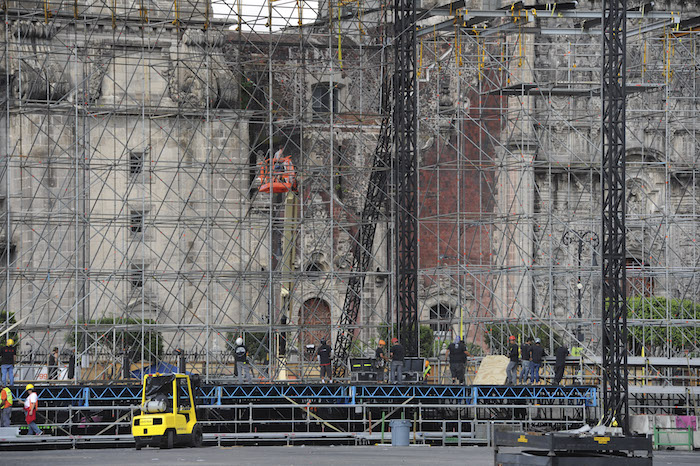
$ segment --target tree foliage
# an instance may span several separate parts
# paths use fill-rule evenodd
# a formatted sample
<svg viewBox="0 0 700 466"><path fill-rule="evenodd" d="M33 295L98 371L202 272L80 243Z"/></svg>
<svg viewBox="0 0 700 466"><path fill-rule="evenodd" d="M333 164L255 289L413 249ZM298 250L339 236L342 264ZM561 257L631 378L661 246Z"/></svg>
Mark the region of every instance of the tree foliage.
<svg viewBox="0 0 700 466"><path fill-rule="evenodd" d="M132 361L140 358L142 346L145 360L161 357L163 353L163 338L160 332L149 329L142 333L142 323L146 325L155 324L153 320L148 319L118 318L107 317L79 322L77 337L79 352L96 346L116 354L128 353ZM76 334L74 330L65 337L65 343L74 344L76 340ZM97 330L93 327L102 327ZM143 340L144 345L140 344Z"/></svg>
<svg viewBox="0 0 700 466"><path fill-rule="evenodd" d="M691 353L695 353L700 337L700 328L694 321L700 319L700 304L687 300L671 299L663 297L633 297L627 299L628 307L628 319L641 320L645 322L632 323L628 327L628 339L631 353L641 355L641 346L646 346L646 355L655 354L664 355L664 349L670 349L672 355L685 355L686 350ZM662 320L673 319L677 321L673 325L661 324Z"/></svg>
<svg viewBox="0 0 700 466"><path fill-rule="evenodd" d="M555 349L563 343L563 339L561 335L546 324L530 324L508 323L491 323L486 325L485 335L491 354L504 354L508 345L508 339L511 335L516 336L518 343L524 343L527 337L536 338L540 338L541 344L545 349L545 351L550 351L550 348Z"/></svg>
<svg viewBox="0 0 700 466"><path fill-rule="evenodd" d="M481 346L474 343L468 342L465 343L467 350L468 354L473 357L476 356L484 356L484 350Z"/></svg>
<svg viewBox="0 0 700 466"><path fill-rule="evenodd" d="M16 323L15 315L14 312L9 312L9 318L8 315L8 311L3 309L0 313L0 331L4 331L5 329L10 327ZM8 338L12 338L15 342L15 346L17 344L18 336L17 327L10 332L5 334L0 337L0 346L5 346Z"/></svg>
<svg viewBox="0 0 700 466"><path fill-rule="evenodd" d="M429 358L434 356L435 351L434 344L434 331L427 325L420 325L419 334L420 345L419 348L419 357ZM380 339L386 341L388 349L392 346L390 340L389 327L381 327L379 330ZM394 330L393 335L398 335L398 324L394 324L393 328Z"/></svg>
<svg viewBox="0 0 700 466"><path fill-rule="evenodd" d="M269 333L263 331L249 332L243 331L245 332L229 332L226 334L226 338L229 342L228 351L233 354L236 348L235 340L239 337L243 338L250 360L257 362L263 362L267 361L269 353Z"/></svg>

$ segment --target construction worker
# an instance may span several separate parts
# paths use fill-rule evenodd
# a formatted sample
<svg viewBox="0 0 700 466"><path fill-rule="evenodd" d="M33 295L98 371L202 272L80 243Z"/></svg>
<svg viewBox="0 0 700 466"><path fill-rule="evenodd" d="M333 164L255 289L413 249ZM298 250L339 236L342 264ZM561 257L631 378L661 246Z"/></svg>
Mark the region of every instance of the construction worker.
<svg viewBox="0 0 700 466"><path fill-rule="evenodd" d="M71 347L68 358L67 367L67 378L71 380L75 378L75 348ZM125 372L126 378L130 378L130 365L127 352L125 350L125 364L126 368Z"/></svg>
<svg viewBox="0 0 700 466"><path fill-rule="evenodd" d="M250 383L252 379L250 369L248 362L248 351L244 344L243 338L238 337L235 342L237 346L234 353L236 364L237 375L237 379L239 383L243 382Z"/></svg>
<svg viewBox="0 0 700 466"><path fill-rule="evenodd" d="M562 343L555 351L555 355L556 359L554 369L555 373L554 380L554 385L559 385L563 377L565 368L566 360L569 351L566 344Z"/></svg>
<svg viewBox="0 0 700 466"><path fill-rule="evenodd" d="M288 186L291 191L297 192L298 188L297 187L296 174L295 169L290 156L282 157L281 163L282 161L283 172L281 176L281 180Z"/></svg>
<svg viewBox="0 0 700 466"><path fill-rule="evenodd" d="M403 382L403 372L404 366L405 350L397 338L392 338L392 343L393 345L390 352L391 359L390 374L390 383L396 384Z"/></svg>
<svg viewBox="0 0 700 466"><path fill-rule="evenodd" d="M467 361L468 353L465 345L458 335L453 342L447 347L447 357L449 361L452 379L452 383L465 384L465 366Z"/></svg>
<svg viewBox="0 0 700 466"><path fill-rule="evenodd" d="M9 338L0 353L0 359L2 382L2 386L14 386L14 365L16 353L16 349L14 346L14 340Z"/></svg>
<svg viewBox="0 0 700 466"><path fill-rule="evenodd" d="M9 387L4 387L0 392L0 405L2 412L0 419L0 427L10 427L11 423L11 410L13 402L13 396L11 391Z"/></svg>
<svg viewBox="0 0 700 466"><path fill-rule="evenodd" d="M506 381L506 385L515 385L517 382L517 377L518 373L517 370L520 359L519 358L519 350L518 346L516 342L516 337L512 335L509 337L508 356L510 360L507 366L506 370L507 376Z"/></svg>
<svg viewBox="0 0 700 466"><path fill-rule="evenodd" d="M25 418L29 428L29 432L28 435L43 435L43 432L38 427L35 422L37 416L38 402L38 396L34 390L33 384L27 384L26 389L28 395L24 402Z"/></svg>
<svg viewBox="0 0 700 466"><path fill-rule="evenodd" d="M332 384L331 363L331 352L332 350L325 339L321 339L321 344L318 349L316 354L319 360L320 368L320 375L322 383L326 383L326 377Z"/></svg>
<svg viewBox="0 0 700 466"><path fill-rule="evenodd" d="M540 379L539 371L542 364L543 359L544 355L544 349L541 345L541 342L539 338L535 338L535 343L530 350L530 375L534 383L539 383Z"/></svg>
<svg viewBox="0 0 700 466"><path fill-rule="evenodd" d="M388 360L385 353L385 348L386 344L384 340L379 340L378 346L375 351L375 356L374 365L376 372L376 379L378 383L384 382L385 374L385 367Z"/></svg>
<svg viewBox="0 0 700 466"><path fill-rule="evenodd" d="M284 156L281 149L274 154L271 162L268 157L263 161L260 167L258 178L261 185L259 189L260 192L272 192L276 193L289 191L296 192L298 191L296 176L296 172L290 156ZM270 174L270 167L272 169Z"/></svg>
<svg viewBox="0 0 700 466"><path fill-rule="evenodd" d="M525 343L521 345L520 352L522 361L522 365L519 377L520 384L524 384L529 380L530 360L530 352L532 344L532 338L528 337Z"/></svg>
<svg viewBox="0 0 700 466"><path fill-rule="evenodd" d="M49 368L48 379L53 380L57 379L58 373L59 358L58 347L54 347L49 358L48 370Z"/></svg>

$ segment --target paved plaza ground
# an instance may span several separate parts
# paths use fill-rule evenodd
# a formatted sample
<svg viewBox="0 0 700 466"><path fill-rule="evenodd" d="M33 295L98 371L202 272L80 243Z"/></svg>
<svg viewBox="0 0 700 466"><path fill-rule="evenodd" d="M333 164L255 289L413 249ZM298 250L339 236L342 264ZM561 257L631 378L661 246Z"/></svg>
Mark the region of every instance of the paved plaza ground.
<svg viewBox="0 0 700 466"><path fill-rule="evenodd" d="M339 446L295 446L287 447L265 446L243 447L206 447L197 449L181 448L170 450L148 449L137 451L132 448L106 449L16 451L0 453L0 464L45 464L53 466L72 465L97 465L101 466L122 464L153 465L197 464L218 465L380 465L406 464L417 465L437 465L456 464L473 466L493 464L493 449L485 447L442 447L420 446L402 447L380 446L357 447ZM681 465L700 464L700 452L655 452L654 465Z"/></svg>

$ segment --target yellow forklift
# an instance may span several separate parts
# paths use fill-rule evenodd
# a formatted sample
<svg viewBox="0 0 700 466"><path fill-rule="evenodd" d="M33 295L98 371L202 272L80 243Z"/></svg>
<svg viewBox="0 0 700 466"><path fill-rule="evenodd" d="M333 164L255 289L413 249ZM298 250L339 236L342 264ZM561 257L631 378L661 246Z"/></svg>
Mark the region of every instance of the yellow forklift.
<svg viewBox="0 0 700 466"><path fill-rule="evenodd" d="M143 384L141 409L141 414L134 417L132 423L132 433L134 437L136 450L140 450L143 446L150 445L168 449L177 444L198 447L202 445L203 437L203 431L201 425L197 423L195 400L193 393L193 385L189 375L179 374L164 374L146 375Z"/></svg>

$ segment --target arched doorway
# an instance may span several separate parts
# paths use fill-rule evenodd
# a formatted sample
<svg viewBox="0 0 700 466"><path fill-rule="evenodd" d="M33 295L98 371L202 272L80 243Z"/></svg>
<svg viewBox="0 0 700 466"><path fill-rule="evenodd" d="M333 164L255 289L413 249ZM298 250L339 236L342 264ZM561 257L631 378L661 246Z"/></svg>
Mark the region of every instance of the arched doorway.
<svg viewBox="0 0 700 466"><path fill-rule="evenodd" d="M317 349L322 339L326 339L329 344L331 344L331 317L330 306L325 300L318 298L312 298L304 302L299 311L299 321L301 329L300 334L300 345L304 346L314 344Z"/></svg>

